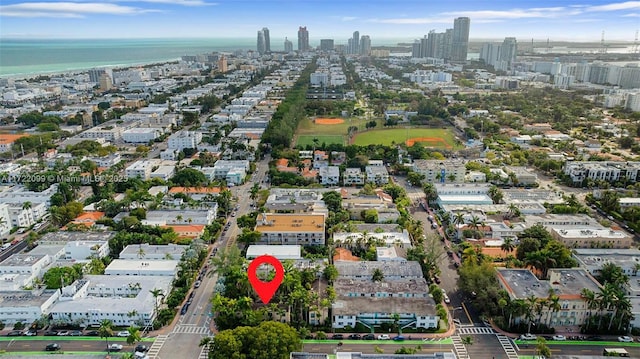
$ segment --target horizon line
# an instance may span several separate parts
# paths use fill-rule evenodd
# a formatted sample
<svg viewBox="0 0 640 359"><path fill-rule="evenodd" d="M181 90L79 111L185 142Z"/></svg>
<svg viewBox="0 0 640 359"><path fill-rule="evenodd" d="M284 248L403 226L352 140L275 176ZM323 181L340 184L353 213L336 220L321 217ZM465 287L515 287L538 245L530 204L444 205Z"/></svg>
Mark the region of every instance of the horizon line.
<svg viewBox="0 0 640 359"><path fill-rule="evenodd" d="M219 36L215 37L192 36L184 37L186 36L172 37L168 36L158 37L57 37L25 36L7 36L5 37L0 37L0 42L10 40L10 41L21 40L178 40L193 39L204 40L208 39L245 40L255 41L255 38L246 36L232 37ZM558 39L544 38L519 38L516 36L507 36L503 37L488 37L470 38L468 42L497 41L501 41L508 37L514 37L523 43L538 42L553 42L600 43L602 39L595 39L591 40L563 38ZM402 42L412 42L422 37L392 37L384 36L382 37L373 37L372 41L376 39L385 40L392 40ZM341 40L349 40L348 36L344 38L338 37L322 36L314 40L310 40L310 42L318 42L323 39ZM625 43L634 44L636 40L609 39L604 43ZM283 40L290 37L286 36L281 38L277 37L271 39ZM289 41L295 40L295 37L291 37Z"/></svg>

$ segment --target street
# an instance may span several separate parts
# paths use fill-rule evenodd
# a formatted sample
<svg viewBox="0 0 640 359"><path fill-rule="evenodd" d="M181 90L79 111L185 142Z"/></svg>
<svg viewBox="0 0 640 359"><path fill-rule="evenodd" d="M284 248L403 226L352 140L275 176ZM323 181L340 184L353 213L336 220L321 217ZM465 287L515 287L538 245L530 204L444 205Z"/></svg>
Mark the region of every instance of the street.
<svg viewBox="0 0 640 359"><path fill-rule="evenodd" d="M194 288L194 298L186 313L182 315L178 312L178 320L156 353L156 351L150 352L150 358L185 358L187 352L191 358L205 358L199 345L201 339L212 334L210 328L214 328L211 315L211 300L218 277L216 273L212 275L205 275L199 288ZM232 209L236 216L229 214L227 222L231 226L221 234L218 240L210 246L210 250L228 248L232 245L236 245L235 240L239 230L237 223L238 216L251 212L250 190L254 183L261 184L268 169L269 155L256 163L256 170L249 181L241 185L230 188L233 198L237 198L236 203L237 210Z"/></svg>

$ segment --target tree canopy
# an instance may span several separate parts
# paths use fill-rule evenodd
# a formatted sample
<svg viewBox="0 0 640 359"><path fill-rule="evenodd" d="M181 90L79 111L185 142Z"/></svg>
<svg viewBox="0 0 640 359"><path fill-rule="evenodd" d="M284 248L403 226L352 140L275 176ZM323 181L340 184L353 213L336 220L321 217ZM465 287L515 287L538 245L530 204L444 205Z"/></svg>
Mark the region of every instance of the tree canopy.
<svg viewBox="0 0 640 359"><path fill-rule="evenodd" d="M232 329L220 331L209 344L209 359L288 359L291 352L300 351L302 348L302 343L296 330L286 324L272 321L262 323L256 327L239 327Z"/></svg>

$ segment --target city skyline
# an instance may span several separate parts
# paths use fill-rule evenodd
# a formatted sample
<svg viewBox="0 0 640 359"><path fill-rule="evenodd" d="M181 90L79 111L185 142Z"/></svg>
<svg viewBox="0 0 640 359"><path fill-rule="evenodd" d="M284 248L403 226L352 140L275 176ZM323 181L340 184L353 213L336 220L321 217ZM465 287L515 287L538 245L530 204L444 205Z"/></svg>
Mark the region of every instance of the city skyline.
<svg viewBox="0 0 640 359"><path fill-rule="evenodd" d="M598 0L582 1L568 0L518 1L516 6L508 2L473 1L469 0L445 4L411 0L395 2L358 0L349 2L304 0L248 1L239 2L208 0L115 0L103 2L89 0L34 2L7 0L0 7L0 37L5 38L255 38L257 30L264 26L270 29L272 40L283 38L296 39L298 27L307 27L310 43L318 43L321 38L345 39L356 29L374 39L404 39L408 41L425 36L431 29L440 32L449 27L458 16L471 18L470 40L502 39L507 36L525 39L547 40L600 41L603 30L607 41L633 41L636 31L640 26L640 1L606 1Z"/></svg>

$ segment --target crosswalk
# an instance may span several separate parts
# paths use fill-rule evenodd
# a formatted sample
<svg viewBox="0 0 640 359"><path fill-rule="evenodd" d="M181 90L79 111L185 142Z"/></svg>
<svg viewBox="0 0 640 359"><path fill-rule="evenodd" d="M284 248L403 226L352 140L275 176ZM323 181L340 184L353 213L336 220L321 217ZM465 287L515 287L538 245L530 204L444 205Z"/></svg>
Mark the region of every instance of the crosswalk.
<svg viewBox="0 0 640 359"><path fill-rule="evenodd" d="M500 343L508 357L508 359L518 359L519 357L511 339L505 335L499 334L498 333L497 337Z"/></svg>
<svg viewBox="0 0 640 359"><path fill-rule="evenodd" d="M452 335L451 337L456 354L458 359L470 359L468 355L468 353L464 344L462 341L462 338L458 335Z"/></svg>
<svg viewBox="0 0 640 359"><path fill-rule="evenodd" d="M210 335L211 333L209 329L209 328L201 326L189 325L176 325L178 326L174 327L173 333L176 334L189 334L206 335Z"/></svg>
<svg viewBox="0 0 640 359"><path fill-rule="evenodd" d="M471 335L490 334L496 334L496 332L492 329L494 328L486 327L458 327L457 330L457 334L462 335Z"/></svg>
<svg viewBox="0 0 640 359"><path fill-rule="evenodd" d="M149 359L156 359L164 343L167 339L169 335L158 335L147 353Z"/></svg>

